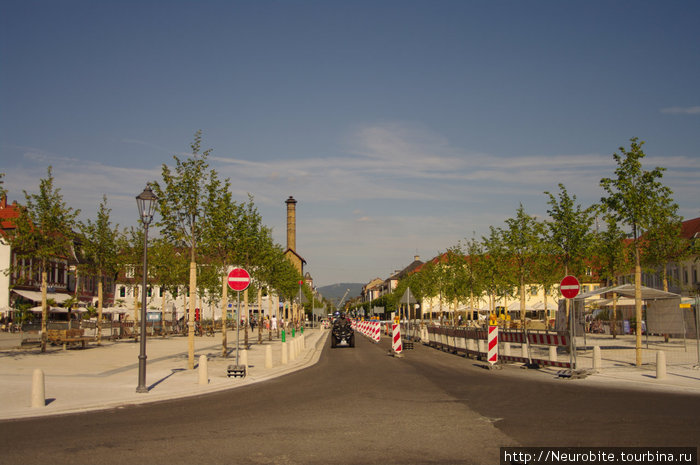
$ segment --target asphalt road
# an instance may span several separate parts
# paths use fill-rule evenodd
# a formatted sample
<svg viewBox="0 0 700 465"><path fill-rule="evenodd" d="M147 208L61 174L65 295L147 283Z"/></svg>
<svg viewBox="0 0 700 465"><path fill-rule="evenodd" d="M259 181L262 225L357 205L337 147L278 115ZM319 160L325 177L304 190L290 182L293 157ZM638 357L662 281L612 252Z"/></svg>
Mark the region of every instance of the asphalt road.
<svg viewBox="0 0 700 465"><path fill-rule="evenodd" d="M387 356L388 342L377 345L358 335L356 348L329 349L329 341L319 362L312 367L268 382L186 400L124 407L108 411L0 423L0 463L180 464L201 463L242 464L498 464L500 446L700 446L700 401L697 396L589 388L574 380L563 380L517 368L490 371L479 367L480 363L420 346L406 352L403 359Z"/></svg>

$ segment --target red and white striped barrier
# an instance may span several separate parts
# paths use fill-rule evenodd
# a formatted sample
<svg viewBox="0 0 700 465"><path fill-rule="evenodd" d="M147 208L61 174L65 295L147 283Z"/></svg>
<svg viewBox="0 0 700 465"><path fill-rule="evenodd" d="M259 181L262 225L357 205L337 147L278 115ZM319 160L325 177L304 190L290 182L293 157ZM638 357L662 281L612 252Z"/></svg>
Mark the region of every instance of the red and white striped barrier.
<svg viewBox="0 0 700 465"><path fill-rule="evenodd" d="M490 325L488 331L488 351L487 360L492 366L498 362L498 326L494 325Z"/></svg>
<svg viewBox="0 0 700 465"><path fill-rule="evenodd" d="M392 348L395 353L400 354L403 350L401 337L400 330L400 325L396 324L392 324Z"/></svg>
<svg viewBox="0 0 700 465"><path fill-rule="evenodd" d="M356 330L370 339L375 342L380 342L381 330L381 326L380 322L376 321L358 321L356 324Z"/></svg>

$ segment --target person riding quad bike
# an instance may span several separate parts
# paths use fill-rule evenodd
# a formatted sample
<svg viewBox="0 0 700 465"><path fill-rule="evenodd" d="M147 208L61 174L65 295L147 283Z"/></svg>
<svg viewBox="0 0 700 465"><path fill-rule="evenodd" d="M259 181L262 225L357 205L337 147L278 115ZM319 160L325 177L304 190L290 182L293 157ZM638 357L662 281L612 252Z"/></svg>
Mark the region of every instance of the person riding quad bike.
<svg viewBox="0 0 700 465"><path fill-rule="evenodd" d="M333 321L331 336L331 347L333 348L337 347L339 343L346 342L351 347L355 347L355 336L351 321L347 319L345 313L340 313L340 316Z"/></svg>

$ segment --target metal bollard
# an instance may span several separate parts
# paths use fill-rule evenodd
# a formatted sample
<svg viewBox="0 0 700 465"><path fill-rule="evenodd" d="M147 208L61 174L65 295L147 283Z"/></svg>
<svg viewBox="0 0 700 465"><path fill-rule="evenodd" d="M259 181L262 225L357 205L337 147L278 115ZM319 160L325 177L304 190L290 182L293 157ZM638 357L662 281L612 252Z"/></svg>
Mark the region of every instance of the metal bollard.
<svg viewBox="0 0 700 465"><path fill-rule="evenodd" d="M601 370L602 368L602 358L601 351L600 347L596 345L597 346L593 346L593 369L596 370Z"/></svg>
<svg viewBox="0 0 700 465"><path fill-rule="evenodd" d="M664 351L657 351L656 364L656 379L666 379L666 357Z"/></svg>
<svg viewBox="0 0 700 465"><path fill-rule="evenodd" d="M266 345L265 348L265 368L271 368L273 367L272 356L272 349L271 345Z"/></svg>
<svg viewBox="0 0 700 465"><path fill-rule="evenodd" d="M200 355L199 360L198 370L199 378L199 385L207 385L209 381L208 376L208 360L206 355Z"/></svg>
<svg viewBox="0 0 700 465"><path fill-rule="evenodd" d="M45 398L45 389L44 374L43 370L39 369L35 369L33 373L32 387L31 402L31 407L34 408L44 407L46 405Z"/></svg>

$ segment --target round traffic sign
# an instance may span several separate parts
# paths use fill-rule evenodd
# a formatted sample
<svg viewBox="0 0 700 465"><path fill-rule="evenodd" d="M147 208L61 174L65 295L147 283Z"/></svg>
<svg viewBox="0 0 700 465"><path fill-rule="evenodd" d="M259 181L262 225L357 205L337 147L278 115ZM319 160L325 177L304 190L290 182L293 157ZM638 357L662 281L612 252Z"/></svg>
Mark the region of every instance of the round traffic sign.
<svg viewBox="0 0 700 465"><path fill-rule="evenodd" d="M235 268L229 272L228 277L228 285L232 290L237 291L242 291L248 288L250 284L251 279L249 273L245 269L241 268Z"/></svg>
<svg viewBox="0 0 700 465"><path fill-rule="evenodd" d="M560 284L560 290L563 296L568 299L572 299L578 295L580 288L580 284L576 277L569 275L563 278Z"/></svg>

